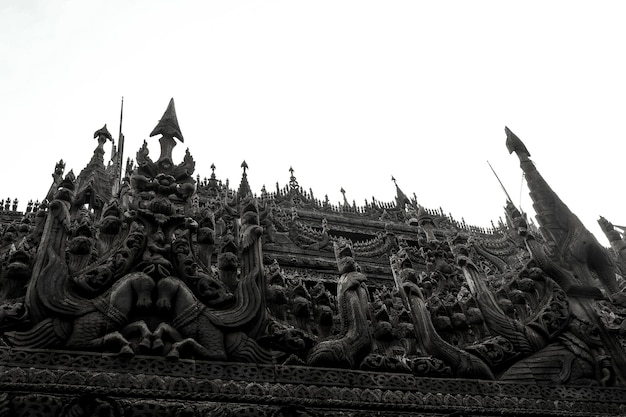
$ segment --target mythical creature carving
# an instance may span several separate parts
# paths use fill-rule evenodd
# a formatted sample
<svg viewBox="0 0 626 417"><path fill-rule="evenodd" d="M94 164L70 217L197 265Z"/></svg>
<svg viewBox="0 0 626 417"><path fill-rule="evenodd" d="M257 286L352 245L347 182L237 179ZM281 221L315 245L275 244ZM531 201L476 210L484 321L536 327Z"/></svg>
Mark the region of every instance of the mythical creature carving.
<svg viewBox="0 0 626 417"><path fill-rule="evenodd" d="M112 202L103 208L100 219L89 208L74 204L75 177L70 173L60 182L49 206L41 241L42 252L32 269L24 300L25 309L4 307L3 325L27 316L33 327L5 332L5 340L12 345L26 347L61 347L86 350L112 350L124 355L133 355L137 351L175 358L191 356L215 360L239 360L263 363L272 361L272 354L255 341L268 332L269 322L265 299L266 286L261 245L262 229L256 199L248 198L236 202L237 218L242 219L235 229L240 234L236 237L220 236L221 250L218 260L218 274L212 270L212 253L216 241L213 212L207 211L196 221L189 214L189 203L196 186L192 176L194 163L188 151L181 165L175 165L170 158L175 138L181 139L172 101L155 132L161 134L161 156L154 163L149 157L146 145L138 153L138 163L131 175L131 191L123 205ZM19 279L20 273L31 269L17 254L4 283ZM5 284L5 299L19 295ZM106 134L101 132L98 149L102 148Z"/></svg>
<svg viewBox="0 0 626 417"><path fill-rule="evenodd" d="M357 367L371 349L372 337L370 328L368 324L369 308L369 301L365 275L358 271L358 266L353 256L350 244L344 239L340 239L335 245L335 253L338 269L341 274L337 286L337 296L338 306L341 316L341 330L337 338L321 342L310 351L307 361L308 365L319 366L333 366L351 368Z"/></svg>
<svg viewBox="0 0 626 417"><path fill-rule="evenodd" d="M545 242L541 245L533 233L527 233L524 226L519 229L533 258L545 272L557 282L569 296L569 301L580 314L600 329L601 337L611 357L616 363L615 369L621 374L621 369L626 369L626 358L623 350L607 330L602 328L601 319L593 312L601 301L620 293L620 286L617 278L615 264L609 253L569 209L547 183L529 157L529 153L519 138L506 127L507 145L510 152L516 152L527 182L538 222L540 226L539 231Z"/></svg>
<svg viewBox="0 0 626 417"><path fill-rule="evenodd" d="M436 329L421 288L422 282L405 251L400 250L398 254L392 256L390 260L396 284L400 290L405 304L409 312L414 327L415 335L422 355L431 355L447 364L457 376L493 379L493 374L487 365L479 358L445 341L440 335ZM436 244L434 240L430 242Z"/></svg>
<svg viewBox="0 0 626 417"><path fill-rule="evenodd" d="M595 297L602 297L597 291L596 275L601 285L610 293L619 291L615 278L615 272L609 255L592 234L569 209L547 183L529 158L530 154L519 138L506 127L507 147L510 153L516 152L529 187L541 233L551 247L546 251L546 245L540 245L533 239L526 239L526 243L534 258L546 272L554 276L566 292L582 293L595 293ZM519 230L524 234L525 225Z"/></svg>

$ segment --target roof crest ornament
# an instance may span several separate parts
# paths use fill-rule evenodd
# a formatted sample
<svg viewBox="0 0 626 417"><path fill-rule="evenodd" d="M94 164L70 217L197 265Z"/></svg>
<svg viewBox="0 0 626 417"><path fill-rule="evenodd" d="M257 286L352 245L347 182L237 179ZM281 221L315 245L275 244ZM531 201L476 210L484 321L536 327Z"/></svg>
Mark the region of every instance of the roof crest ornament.
<svg viewBox="0 0 626 417"><path fill-rule="evenodd" d="M299 189L299 185L297 180L294 174L295 171L291 165L289 169L290 175L289 187L292 189Z"/></svg>
<svg viewBox="0 0 626 417"><path fill-rule="evenodd" d="M93 137L98 140L98 148L103 150L103 146L107 139L113 142L113 140L112 136L108 130L106 123L102 128L94 132L94 136Z"/></svg>
<svg viewBox="0 0 626 417"><path fill-rule="evenodd" d="M172 151L176 143L174 139L178 139L182 142L185 142L179 126L175 109L174 100L172 97L168 106L162 117L159 121L157 125L150 134L151 137L161 134L160 142L161 146L161 154L158 161L167 159L172 160Z"/></svg>

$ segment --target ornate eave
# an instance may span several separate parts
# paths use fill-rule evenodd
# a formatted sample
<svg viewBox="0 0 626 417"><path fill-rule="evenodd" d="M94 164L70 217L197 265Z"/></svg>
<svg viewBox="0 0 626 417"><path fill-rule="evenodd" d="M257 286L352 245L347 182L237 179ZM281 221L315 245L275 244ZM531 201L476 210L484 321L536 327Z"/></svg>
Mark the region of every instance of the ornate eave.
<svg viewBox="0 0 626 417"><path fill-rule="evenodd" d="M106 398L113 407L126 410L126 416L151 410L153 416L178 415L184 411L192 415L231 415L264 416L287 415L290 409L316 416L348 415L353 416L442 416L456 414L491 416L521 415L534 416L616 416L626 414L626 392L623 388L538 386L534 384L526 384L424 377L404 374L278 365L258 365L181 359L175 362L146 356L137 356L129 361L110 354L80 353L69 351L49 351L0 348L0 388L5 395L0 394L0 409L8 394L25 399L45 396L51 400L47 405L51 416L69 408L64 400L70 398Z"/></svg>

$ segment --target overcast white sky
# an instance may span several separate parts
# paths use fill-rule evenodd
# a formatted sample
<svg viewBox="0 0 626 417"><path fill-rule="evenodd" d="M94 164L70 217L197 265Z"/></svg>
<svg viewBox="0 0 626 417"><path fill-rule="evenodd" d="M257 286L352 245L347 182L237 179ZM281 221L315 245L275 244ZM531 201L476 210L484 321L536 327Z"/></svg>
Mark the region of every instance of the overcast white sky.
<svg viewBox="0 0 626 417"><path fill-rule="evenodd" d="M601 214L617 224L626 224L626 199L623 187L626 103L625 2L601 1L329 1L100 1L18 0L0 2L0 122L2 137L0 198L18 197L24 210L26 200L44 198L56 160L63 158L77 174L89 160L96 145L92 134L105 123L117 137L121 96L125 97L124 129L127 155L133 157L145 138L154 157L159 154L158 140L147 138L173 96L185 142L174 150L179 159L188 146L201 176L210 176L210 164L215 162L217 177L239 184L243 159L249 164L249 181L254 191L287 184L291 165L301 186L338 203L342 186L349 200L394 200L393 175L406 194L413 195L426 207L442 209L483 228L503 214L504 195L485 161L490 160L515 201L528 211L530 204L516 157L506 151L504 125L509 126L525 143L540 171L569 207L606 244L595 219Z"/></svg>

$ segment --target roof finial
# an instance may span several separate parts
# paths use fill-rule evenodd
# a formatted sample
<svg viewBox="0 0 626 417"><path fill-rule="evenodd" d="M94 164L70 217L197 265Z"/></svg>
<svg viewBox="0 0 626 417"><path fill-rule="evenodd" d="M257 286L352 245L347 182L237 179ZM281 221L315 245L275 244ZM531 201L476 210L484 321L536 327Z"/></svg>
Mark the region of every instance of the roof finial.
<svg viewBox="0 0 626 417"><path fill-rule="evenodd" d="M160 140L161 148L161 155L159 160L167 159L171 159L172 155L171 155L173 147L176 145L174 138L179 139L182 143L184 141L178 122L173 98L172 97L166 110L156 126L150 134L150 138L161 133L162 137Z"/></svg>
<svg viewBox="0 0 626 417"><path fill-rule="evenodd" d="M346 197L346 192L343 187L341 187L340 192L342 193L343 197L343 201L345 206L349 206L349 204Z"/></svg>
<svg viewBox="0 0 626 417"><path fill-rule="evenodd" d="M299 187L299 185L297 181L295 176L293 175L295 171L294 170L291 166L289 170L290 172L290 178L289 187L293 189Z"/></svg>
<svg viewBox="0 0 626 417"><path fill-rule="evenodd" d="M98 146L99 148L103 148L103 146L107 139L113 142L113 140L112 136L108 130L106 123L102 128L94 132L94 138L97 138L98 142Z"/></svg>
<svg viewBox="0 0 626 417"><path fill-rule="evenodd" d="M241 182L238 190L238 194L240 197L244 197L251 193L251 189L247 180L247 175L246 171L248 168L248 166L245 160L244 160L241 165L242 169L243 167L243 172Z"/></svg>
<svg viewBox="0 0 626 417"><path fill-rule="evenodd" d="M162 117L159 121L157 125L150 134L150 137L156 136L158 134L169 137L179 139L182 143L184 141L178 122L173 98L171 98L167 108Z"/></svg>

